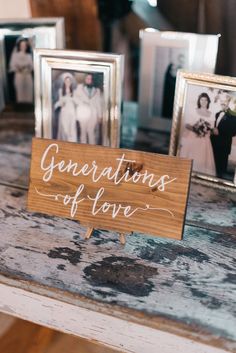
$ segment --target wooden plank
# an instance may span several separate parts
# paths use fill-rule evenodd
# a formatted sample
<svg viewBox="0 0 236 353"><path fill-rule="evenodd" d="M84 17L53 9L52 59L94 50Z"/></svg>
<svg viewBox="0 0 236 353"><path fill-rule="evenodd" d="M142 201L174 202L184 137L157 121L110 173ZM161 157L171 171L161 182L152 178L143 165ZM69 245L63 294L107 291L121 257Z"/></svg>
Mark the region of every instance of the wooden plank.
<svg viewBox="0 0 236 353"><path fill-rule="evenodd" d="M192 183L191 185L186 218L186 223L225 233L236 234L236 189L231 188L233 192L223 189L219 189L203 185ZM29 170L31 151L31 141L32 135L27 134L20 132L17 133L12 130L7 130L0 133L0 140L3 142L0 145L0 184L15 185L24 188L28 188Z"/></svg>
<svg viewBox="0 0 236 353"><path fill-rule="evenodd" d="M187 220L188 224L192 224L214 230L236 235L236 188L230 188L231 191L214 187L212 187L194 183L191 184L189 203L187 211Z"/></svg>
<svg viewBox="0 0 236 353"><path fill-rule="evenodd" d="M51 342L54 332L50 329L33 324L25 321L20 320L16 320L12 325L4 335L4 336L0 337L0 348L1 352L14 353L39 353L46 352L47 345Z"/></svg>
<svg viewBox="0 0 236 353"><path fill-rule="evenodd" d="M60 352L79 353L118 353L118 352L122 353L122 352L108 348L101 344L97 344L97 342L91 341L90 339L90 341L70 335L61 333L57 333L53 343L48 348L45 353L56 353ZM34 353L36 352L31 352Z"/></svg>
<svg viewBox="0 0 236 353"><path fill-rule="evenodd" d="M0 150L0 184L16 185L24 189L29 188L27 187L29 176L29 162L30 154L23 152L17 152L12 149L6 147L8 146L4 146L6 150Z"/></svg>
<svg viewBox="0 0 236 353"><path fill-rule="evenodd" d="M0 272L3 276L0 281L16 288L17 287L71 304L76 307L82 307L92 311L99 312L146 326L183 336L233 351L235 350L236 333L234 328L236 324L234 313L236 284L234 279L235 271L235 251L236 239L228 234L220 233L194 227L185 226L184 241L180 242L135 234L127 239L125 247L119 246L117 233L97 230L88 243L82 239L85 229L74 221L30 213L25 210L26 202L26 191L0 186L0 213L1 233L5 235L0 238ZM6 297L0 294L4 306Z"/></svg>
<svg viewBox="0 0 236 353"><path fill-rule="evenodd" d="M166 237L181 239L186 208L192 162L185 159L123 149L117 149L105 147L34 138L32 148L30 183L28 198L28 210L79 220L85 226L129 233L135 231Z"/></svg>
<svg viewBox="0 0 236 353"><path fill-rule="evenodd" d="M0 311L9 312L14 315L45 326L67 333L77 335L81 337L103 343L112 349L118 349L125 353L141 353L145 352L152 353L160 352L165 353L181 353L185 352L192 353L226 353L226 350L210 346L200 343L165 332L140 325L86 309L78 307L43 296L25 291L21 289L17 289L0 284L0 293L6 298L4 307L0 304ZM28 340L26 340L26 345L28 344ZM48 332L46 329L41 329Z"/></svg>
<svg viewBox="0 0 236 353"><path fill-rule="evenodd" d="M186 220L187 224L196 225L218 231L227 232L232 234L236 234L236 226L235 222L236 216L236 188L234 193L223 189L218 189L198 184L191 183L190 194L188 204ZM0 180L0 184L17 185L23 188L28 188L30 152L30 137L26 135L20 136L11 135L11 141L15 141L15 145L11 144L4 144L0 145L0 167L1 173ZM219 206L216 208L216 203Z"/></svg>
<svg viewBox="0 0 236 353"><path fill-rule="evenodd" d="M16 320L13 316L6 315L4 314L0 314L0 342L3 335L4 336L6 332L10 329ZM0 351L1 349L1 344L0 346Z"/></svg>
<svg viewBox="0 0 236 353"><path fill-rule="evenodd" d="M6 314L0 314L0 351L6 353L56 353L60 352L79 353L112 353L119 352L116 350L112 350L96 343L92 340L87 340L47 328L35 324L31 322L25 321Z"/></svg>

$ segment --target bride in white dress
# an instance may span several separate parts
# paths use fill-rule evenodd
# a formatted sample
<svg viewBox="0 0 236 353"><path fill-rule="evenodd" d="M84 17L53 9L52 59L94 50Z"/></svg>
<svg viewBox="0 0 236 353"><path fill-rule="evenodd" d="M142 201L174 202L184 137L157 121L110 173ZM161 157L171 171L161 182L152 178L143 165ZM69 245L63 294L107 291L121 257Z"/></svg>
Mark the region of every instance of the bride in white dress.
<svg viewBox="0 0 236 353"><path fill-rule="evenodd" d="M64 80L63 81L63 87L59 89L59 97L58 101L54 104L54 109L60 108L58 127L57 139L72 142L77 142L77 133L76 120L75 103L73 93L72 76L68 73L63 75Z"/></svg>
<svg viewBox="0 0 236 353"><path fill-rule="evenodd" d="M184 133L181 141L180 150L180 157L188 158L193 160L193 171L202 173L207 174L212 176L216 176L216 171L214 158L212 146L210 138L212 132L214 128L215 119L214 116L209 109L210 103L210 99L207 93L203 93L198 97L197 106L194 118L195 123L192 125L186 124Z"/></svg>
<svg viewBox="0 0 236 353"><path fill-rule="evenodd" d="M27 38L20 38L17 42L15 47L11 55L9 66L9 72L14 72L14 84L16 95L16 99L17 103L33 103L33 79L32 75L33 69L33 61L32 56L30 52L30 47L29 42Z"/></svg>

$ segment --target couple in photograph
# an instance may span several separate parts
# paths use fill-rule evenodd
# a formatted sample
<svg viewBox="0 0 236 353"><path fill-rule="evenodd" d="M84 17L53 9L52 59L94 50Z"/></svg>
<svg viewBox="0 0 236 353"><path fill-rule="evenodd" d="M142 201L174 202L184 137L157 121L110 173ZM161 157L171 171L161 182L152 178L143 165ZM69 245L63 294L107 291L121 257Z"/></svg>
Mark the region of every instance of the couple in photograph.
<svg viewBox="0 0 236 353"><path fill-rule="evenodd" d="M183 157L193 159L193 170L202 173L221 178L225 178L227 173L229 155L231 152L232 140L233 136L236 136L236 100L233 101L233 109L228 108L232 98L230 95L226 94L220 98L220 102L221 110L214 115L210 110L211 99L207 93L201 93L198 98L194 121L197 121L192 125L186 123L186 131L185 138L180 150L180 156Z"/></svg>
<svg viewBox="0 0 236 353"><path fill-rule="evenodd" d="M60 109L57 134L57 139L67 141L94 144L98 143L97 131L101 122L103 113L101 92L100 89L94 86L94 82L93 75L89 73L85 75L84 83L78 84L75 88L73 75L69 73L63 73L63 86L59 90L58 95L58 99L54 106L54 109Z"/></svg>

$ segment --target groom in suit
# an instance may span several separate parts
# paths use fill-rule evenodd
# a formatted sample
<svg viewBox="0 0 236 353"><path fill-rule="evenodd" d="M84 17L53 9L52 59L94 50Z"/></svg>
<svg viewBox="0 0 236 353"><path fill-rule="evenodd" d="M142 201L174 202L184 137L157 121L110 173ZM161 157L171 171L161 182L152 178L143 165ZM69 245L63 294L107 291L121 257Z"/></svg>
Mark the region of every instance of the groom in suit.
<svg viewBox="0 0 236 353"><path fill-rule="evenodd" d="M102 128L103 106L103 101L101 92L100 88L96 87L94 83L94 75L91 73L87 73L84 78L84 82L78 85L74 92L74 99L76 103L76 119L78 123L80 131L80 143L101 144L102 140Z"/></svg>
<svg viewBox="0 0 236 353"><path fill-rule="evenodd" d="M215 119L215 125L211 139L213 150L216 168L217 177L222 178L227 172L229 154L231 153L232 140L233 136L236 136L236 100L234 100L234 110L229 109L229 105L231 98L228 94L225 98L220 101L221 106L221 110L216 114Z"/></svg>

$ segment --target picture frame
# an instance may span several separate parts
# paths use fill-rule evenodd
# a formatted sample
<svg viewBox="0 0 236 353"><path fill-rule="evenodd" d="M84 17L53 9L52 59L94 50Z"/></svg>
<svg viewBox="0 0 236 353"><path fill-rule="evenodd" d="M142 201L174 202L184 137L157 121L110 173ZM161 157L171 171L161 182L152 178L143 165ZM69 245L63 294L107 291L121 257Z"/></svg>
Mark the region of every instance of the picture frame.
<svg viewBox="0 0 236 353"><path fill-rule="evenodd" d="M140 78L138 100L139 104L138 117L138 124L139 128L154 131L163 132L168 138L171 130L176 77L178 69L186 69L197 72L199 71L213 73L215 69L218 47L219 35L207 35L178 32L163 32L153 29L140 30L141 52L139 76Z"/></svg>
<svg viewBox="0 0 236 353"><path fill-rule="evenodd" d="M211 74L190 72L185 70L180 70L177 75L175 101L169 153L170 155L193 159L193 176L195 180L218 183L219 186L223 186L236 187L236 78Z"/></svg>
<svg viewBox="0 0 236 353"><path fill-rule="evenodd" d="M5 104L4 99L3 91L4 90L0 89L0 113L4 108Z"/></svg>
<svg viewBox="0 0 236 353"><path fill-rule="evenodd" d="M28 110L33 111L34 98L33 95L33 82L34 78L33 65L33 52L34 48L39 48L64 49L65 45L65 37L64 18L53 18L42 18L20 19L8 19L0 20L0 85L4 93L5 108L13 111L24 110Z"/></svg>
<svg viewBox="0 0 236 353"><path fill-rule="evenodd" d="M36 49L34 53L35 83L35 112L36 124L35 129L36 137L61 139L74 142L97 144L113 147L119 147L120 141L121 108L122 96L122 90L124 67L124 56L117 54L109 54L93 52L64 50ZM63 136L60 133L60 125L63 120L62 110L59 106L59 112L55 111L55 107L59 104L56 96L60 95L62 91L62 76L70 76L71 82L71 95L73 102L71 120L73 127L76 120L76 136L68 134ZM94 125L86 125L82 120L82 114L85 118L85 102L89 105L88 117L94 114ZM90 75L94 94L88 99L87 85L86 81L88 75ZM100 98L95 114L93 99L96 100L96 93ZM99 105L102 113L99 118ZM78 97L82 98L82 104ZM83 89L83 93L81 96L81 89Z"/></svg>

